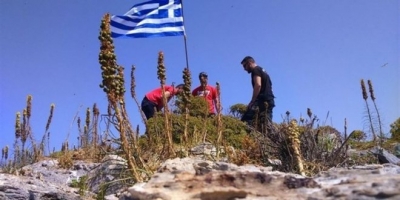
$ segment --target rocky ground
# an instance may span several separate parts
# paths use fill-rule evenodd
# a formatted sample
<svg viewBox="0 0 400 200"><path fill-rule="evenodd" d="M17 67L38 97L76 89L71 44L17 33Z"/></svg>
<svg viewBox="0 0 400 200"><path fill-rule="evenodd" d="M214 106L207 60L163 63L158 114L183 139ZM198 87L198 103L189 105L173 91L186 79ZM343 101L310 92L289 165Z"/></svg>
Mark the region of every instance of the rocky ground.
<svg viewBox="0 0 400 200"><path fill-rule="evenodd" d="M333 168L314 177L303 177L299 175L285 173L274 171L269 167L259 167L251 165L241 166L240 167L229 163L194 160L189 158L169 160L163 164L149 182L136 185L128 189L129 195L133 199L222 199L340 199L400 199L400 166L391 164L358 166L347 168Z"/></svg>
<svg viewBox="0 0 400 200"><path fill-rule="evenodd" d="M46 160L24 167L18 175L0 173L0 199L9 200L24 200L61 199L65 200L86 199L93 199L98 194L102 184L110 182L105 192L104 198L109 200L124 199L162 199L167 200L186 199L291 199L400 199L400 166L393 164L384 164L357 166L346 168L332 168L313 177L304 177L299 175L273 171L271 167L264 167L251 165L239 166L229 163L208 161L197 157L166 160L148 182L136 184L129 188L117 183L117 174L124 170L125 166L124 160L116 156L106 156L102 163L93 163L81 161L75 161L74 166L68 170L59 168L57 160ZM71 183L76 181L83 176L88 176L85 195L79 194L79 188L70 187Z"/></svg>

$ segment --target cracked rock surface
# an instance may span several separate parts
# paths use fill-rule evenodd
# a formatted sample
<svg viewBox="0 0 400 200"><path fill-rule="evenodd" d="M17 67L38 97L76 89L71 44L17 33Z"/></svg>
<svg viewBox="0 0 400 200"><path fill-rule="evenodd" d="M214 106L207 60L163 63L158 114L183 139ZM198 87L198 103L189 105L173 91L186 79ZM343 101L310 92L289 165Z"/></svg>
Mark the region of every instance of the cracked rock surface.
<svg viewBox="0 0 400 200"><path fill-rule="evenodd" d="M313 177L306 177L296 174L273 171L271 167L266 167L251 165L238 166L232 163L208 161L197 157L178 158L165 161L152 176L148 182L132 184L127 187L118 183L118 170L125 170L126 162L118 156L107 156L103 163L93 163L75 160L72 169L61 169L56 160L46 160L23 167L18 176L4 173L0 173L0 200L43 200L57 200L93 199L102 185L108 181L112 183L104 195L106 200L139 200L143 199L174 200L196 199L201 200L216 199L220 200L249 199L271 200L278 199L306 199L310 200L329 199L400 199L400 166L393 164L384 164L357 166L342 168L334 168L320 173ZM88 176L88 184L86 196L80 196L77 188L70 187L70 182L83 176Z"/></svg>

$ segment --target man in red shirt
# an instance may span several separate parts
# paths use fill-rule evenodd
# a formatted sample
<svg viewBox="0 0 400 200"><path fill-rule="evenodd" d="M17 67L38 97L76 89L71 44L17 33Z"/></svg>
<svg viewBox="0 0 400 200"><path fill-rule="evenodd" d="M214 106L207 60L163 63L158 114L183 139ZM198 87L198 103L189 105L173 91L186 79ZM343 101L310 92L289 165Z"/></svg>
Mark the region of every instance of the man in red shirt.
<svg viewBox="0 0 400 200"><path fill-rule="evenodd" d="M204 97L206 100L208 104L209 110L209 116L214 116L215 114L215 109L216 107L218 112L220 110L217 108L218 104L217 91L213 86L208 85L208 76L205 72L201 72L199 75L200 84L202 84L196 88L192 91L192 95L195 96Z"/></svg>
<svg viewBox="0 0 400 200"><path fill-rule="evenodd" d="M145 115L147 119L149 119L154 116L155 112L155 110L160 111L164 107L163 102L162 91L161 87L156 89L155 89L147 93L141 103L141 108ZM164 86L165 96L168 102L170 101L172 97L182 92L184 84L180 84L175 87L167 85Z"/></svg>

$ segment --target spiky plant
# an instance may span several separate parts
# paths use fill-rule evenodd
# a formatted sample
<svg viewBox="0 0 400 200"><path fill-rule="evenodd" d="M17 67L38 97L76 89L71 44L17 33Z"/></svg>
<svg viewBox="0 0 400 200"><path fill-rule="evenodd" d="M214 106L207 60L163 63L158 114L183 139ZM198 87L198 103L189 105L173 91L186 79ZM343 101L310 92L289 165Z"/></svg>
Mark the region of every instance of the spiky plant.
<svg viewBox="0 0 400 200"><path fill-rule="evenodd" d="M30 95L28 95L27 100L27 104L26 111L27 119L29 120L31 116L32 102L32 96Z"/></svg>
<svg viewBox="0 0 400 200"><path fill-rule="evenodd" d="M307 114L310 119L311 119L312 115L312 112L310 108L307 108Z"/></svg>
<svg viewBox="0 0 400 200"><path fill-rule="evenodd" d="M17 112L16 115L15 130L15 138L18 139L20 138L22 133L21 133L22 131L21 124L20 120L21 116L20 112Z"/></svg>
<svg viewBox="0 0 400 200"><path fill-rule="evenodd" d="M81 119L78 115L77 120L77 125L79 133L78 140L78 147L83 147L83 140L82 136L83 134L81 126Z"/></svg>
<svg viewBox="0 0 400 200"><path fill-rule="evenodd" d="M22 148L22 152L26 151L25 150L25 144L28 138L30 133L29 130L29 118L26 116L28 116L27 112L28 113L26 109L23 110L22 121L21 138ZM21 157L24 159L24 156Z"/></svg>
<svg viewBox="0 0 400 200"><path fill-rule="evenodd" d="M81 136L83 139L83 147L86 148L88 147L89 143L89 139L90 135L89 137L90 120L91 115L90 114L91 112L90 108L87 108L86 111L85 123L84 128L83 136Z"/></svg>
<svg viewBox="0 0 400 200"><path fill-rule="evenodd" d="M160 83L162 91L163 102L164 108L164 121L166 133L166 137L168 140L168 152L167 156L174 155L173 145L172 138L171 129L171 125L169 119L169 111L167 103L168 102L165 93L166 70L164 63L164 56L163 52L159 52L158 57L157 74L160 81Z"/></svg>
<svg viewBox="0 0 400 200"><path fill-rule="evenodd" d="M121 142L121 146L127 161L129 170L131 170L133 176L136 181L141 182L143 181L143 177L139 173L137 168L138 166L135 159L136 157L141 162L142 166L144 165L137 148L132 148L131 149L126 135L134 132L128 120L128 119L125 107L124 94L125 92L123 67L118 65L116 60L116 56L114 52L114 48L113 41L111 37L110 20L110 16L107 12L104 16L101 23L99 38L101 44L99 56L99 62L101 66L103 80L100 86L107 95L109 106L109 111L108 109L109 116L115 115L118 123L115 124L115 128L119 131ZM132 153L132 150L136 151L134 157ZM136 145L136 141L132 141L134 146Z"/></svg>
<svg viewBox="0 0 400 200"><path fill-rule="evenodd" d="M142 118L143 123L145 123L146 125L147 120L145 115L141 109L141 107L138 100L136 96L136 83L134 74L136 67L133 65L132 64L131 71L131 96L134 100L137 106ZM138 132L137 134L139 134Z"/></svg>
<svg viewBox="0 0 400 200"><path fill-rule="evenodd" d="M25 145L28 138L30 139L31 145L33 149L33 161L37 161L40 156L41 152L40 151L40 147L36 145L36 143L33 137L30 124L30 119L32 112L32 96L28 94L27 99L27 103L26 107L23 111L22 119L21 134L22 150L21 148L22 161L24 165L27 161L26 153L23 152L27 151L25 149Z"/></svg>
<svg viewBox="0 0 400 200"><path fill-rule="evenodd" d="M264 120L263 122L262 120L262 127L261 125L262 131L265 134L263 135L271 134L272 130L272 122L268 115L267 111L263 111L265 112L261 113ZM264 102L264 106L267 110L269 106L270 105L266 102Z"/></svg>
<svg viewBox="0 0 400 200"><path fill-rule="evenodd" d="M182 96L182 100L184 107L185 122L184 131L184 141L186 144L187 146L188 138L188 131L189 113L189 107L191 102L190 98L191 94L191 74L189 68L184 68L183 73L184 86Z"/></svg>
<svg viewBox="0 0 400 200"><path fill-rule="evenodd" d="M222 133L223 133L222 129L223 123L222 125L221 112L222 107L221 104L221 88L219 82L216 82L217 98L217 103L216 107L217 111L217 135L218 133L217 142L217 158L219 158L220 148L219 148L222 144L223 137Z"/></svg>
<svg viewBox="0 0 400 200"><path fill-rule="evenodd" d="M297 124L296 120L291 120L290 124L289 122L288 133L289 134L288 136L292 153L295 159L296 165L299 173L304 176L305 174L304 168L303 165L303 160L301 156L300 145L300 133L299 128Z"/></svg>
<svg viewBox="0 0 400 200"><path fill-rule="evenodd" d="M31 142L34 152L37 152L37 148L32 136L30 126L30 119L32 112L31 113L32 107L32 97L33 96L29 95L27 97L27 104L25 110L24 108L23 117L23 130L21 140L23 143L22 148L22 152L26 151L24 147L25 145L26 140L29 138L31 139ZM23 154L24 159L25 157L24 162L25 162L27 157ZM36 156L36 153L35 154Z"/></svg>
<svg viewBox="0 0 400 200"><path fill-rule="evenodd" d="M97 150L97 146L99 141L98 131L97 126L98 128L98 123L100 112L98 108L96 103L94 103L92 111L93 113L93 118L92 123L93 121L92 128L92 140L91 142L95 150L96 148Z"/></svg>
<svg viewBox="0 0 400 200"><path fill-rule="evenodd" d="M207 124L207 119L209 115L209 112L207 100L206 89L207 84L206 84L202 82L201 81L201 86L202 92L204 95L202 97L204 102L207 102L204 105L207 106L205 110L204 108L204 113L202 113L204 117L204 121L203 121L204 123L202 127L203 141L204 143L207 136L207 128L206 130Z"/></svg>
<svg viewBox="0 0 400 200"><path fill-rule="evenodd" d="M45 127L45 131L40 144L41 150L43 153L44 155L44 148L46 140L46 136L47 136L47 140L48 152L50 155L50 147L49 143L50 137L50 132L48 132L53 116L55 105L53 104L51 104L50 109L50 113Z"/></svg>
<svg viewBox="0 0 400 200"><path fill-rule="evenodd" d="M379 128L380 138L381 140L382 141L384 135L383 136L382 124L379 111L378 110L377 105L375 99L376 99L374 93L373 87L372 85L372 81L370 80L367 81L369 88L370 96L373 102L376 113L378 120ZM382 144L382 142L381 142L381 146Z"/></svg>
<svg viewBox="0 0 400 200"><path fill-rule="evenodd" d="M365 80L361 79L361 86L363 98L365 102L366 106L367 112L369 123L370 130L373 136L373 141L376 141L376 136L373 124L371 112L370 111L368 101L367 103L368 96L364 81Z"/></svg>
<svg viewBox="0 0 400 200"><path fill-rule="evenodd" d="M2 161L4 159L6 162L8 158L8 153L9 147L8 146L4 146L6 147L2 148L2 159L1 157Z"/></svg>
<svg viewBox="0 0 400 200"><path fill-rule="evenodd" d="M307 108L307 116L308 116L310 121L309 122L307 125L309 128L315 127L314 126L315 123L318 119L316 115L313 116L313 113L311 109L312 108ZM305 121L308 122L308 121L309 120Z"/></svg>
<svg viewBox="0 0 400 200"><path fill-rule="evenodd" d="M21 121L20 120L21 116L20 112L18 112L16 113L15 128L15 133L14 150L14 160L13 164L15 165L15 163L19 162L21 158L19 156L19 145L18 141L21 137L22 133Z"/></svg>
<svg viewBox="0 0 400 200"><path fill-rule="evenodd" d="M61 151L64 151L62 152L67 151L69 150L69 146L68 141L66 141L62 143Z"/></svg>
<svg viewBox="0 0 400 200"><path fill-rule="evenodd" d="M287 123L290 123L290 111L286 111L285 115L286 113L286 119L285 117L284 121L287 121Z"/></svg>
<svg viewBox="0 0 400 200"><path fill-rule="evenodd" d="M7 145L4 150L4 157L6 161L8 158L9 152L9 148Z"/></svg>

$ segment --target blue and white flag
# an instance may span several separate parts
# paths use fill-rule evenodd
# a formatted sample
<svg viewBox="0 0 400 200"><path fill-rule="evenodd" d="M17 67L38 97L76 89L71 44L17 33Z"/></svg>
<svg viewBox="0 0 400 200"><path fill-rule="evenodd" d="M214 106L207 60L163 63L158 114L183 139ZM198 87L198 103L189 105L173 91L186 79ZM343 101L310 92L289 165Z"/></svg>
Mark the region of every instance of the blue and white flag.
<svg viewBox="0 0 400 200"><path fill-rule="evenodd" d="M111 33L113 38L123 37L142 38L154 37L175 36L184 35L184 27L181 0L150 0L150 1L134 5L129 11L122 16L112 16L110 21L111 29Z"/></svg>

